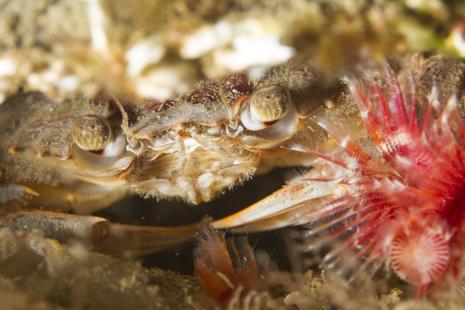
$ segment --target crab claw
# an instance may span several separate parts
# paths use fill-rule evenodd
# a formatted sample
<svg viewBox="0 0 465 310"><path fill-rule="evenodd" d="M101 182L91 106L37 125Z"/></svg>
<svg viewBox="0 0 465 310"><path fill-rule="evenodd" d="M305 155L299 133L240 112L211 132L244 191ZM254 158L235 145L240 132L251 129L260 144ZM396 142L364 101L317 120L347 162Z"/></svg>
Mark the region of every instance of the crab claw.
<svg viewBox="0 0 465 310"><path fill-rule="evenodd" d="M104 229L104 236L94 244L94 250L107 254L119 257L122 256L127 257L131 257L147 255L156 252L160 251L176 244L184 242L192 238L197 231L198 225L194 224L184 226L172 227L159 227L141 226L117 224L110 223L106 221L107 225Z"/></svg>
<svg viewBox="0 0 465 310"><path fill-rule="evenodd" d="M42 231L46 237L52 238L64 243L68 243L74 241L78 241L88 246L90 250L124 258L142 256L162 250L168 247L188 240L194 235L197 230L197 224L175 227L157 227L128 225L112 223L101 217L91 216L74 215L47 211L21 211L0 217L0 227L7 227L14 230L32 231L36 229Z"/></svg>
<svg viewBox="0 0 465 310"><path fill-rule="evenodd" d="M213 229L232 229L239 232L256 232L280 228L285 226L298 225L313 221L317 216L315 214L324 201L333 197L338 186L333 183L302 180L288 185L249 207L238 212L223 219L218 220L212 223Z"/></svg>

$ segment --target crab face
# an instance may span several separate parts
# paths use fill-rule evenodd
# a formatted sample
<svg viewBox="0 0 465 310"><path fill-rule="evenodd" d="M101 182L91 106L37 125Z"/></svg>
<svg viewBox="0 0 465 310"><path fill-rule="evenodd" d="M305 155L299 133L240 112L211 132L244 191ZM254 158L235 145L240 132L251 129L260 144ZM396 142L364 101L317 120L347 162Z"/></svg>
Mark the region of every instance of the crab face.
<svg viewBox="0 0 465 310"><path fill-rule="evenodd" d="M140 160L135 160L133 173L128 175L127 180L136 191L155 196L176 196L195 204L209 200L226 189L252 176L259 167L264 157L277 151L281 145L291 138L299 128L298 112L287 89L279 84L255 87L242 76L234 76L220 82L205 84L190 94L155 110L150 111L137 122L129 126L127 131L129 148Z"/></svg>
<svg viewBox="0 0 465 310"><path fill-rule="evenodd" d="M127 194L136 192L145 196L164 197L177 197L194 204L208 201L225 190L249 178L266 163L267 169L273 167L287 153L282 151L282 146L292 139L302 126L297 104L302 104L299 94L306 90L310 84L301 82L312 75L304 73L310 69L306 66L291 77L270 73L261 80L252 83L244 74L233 75L221 80L203 82L188 94L163 102L148 102L140 107L121 103L117 100L101 100L97 102L78 100L65 104L56 103L43 97L28 97L20 98L21 103L5 104L4 115L23 109L28 111L29 116L20 120L10 119L3 124L10 131L6 138L8 149L3 152L5 161L30 163L38 161L44 171L19 176L12 168L5 169L9 180L18 183L32 183L31 188L46 187L52 182L42 179L42 175L50 175L60 187L78 194L60 195L56 189L47 188L48 193L64 198L55 200L57 205L62 204L71 205L79 212L80 205L93 205L94 210L100 208ZM300 83L288 83L294 79ZM38 187L35 183L45 183Z"/></svg>

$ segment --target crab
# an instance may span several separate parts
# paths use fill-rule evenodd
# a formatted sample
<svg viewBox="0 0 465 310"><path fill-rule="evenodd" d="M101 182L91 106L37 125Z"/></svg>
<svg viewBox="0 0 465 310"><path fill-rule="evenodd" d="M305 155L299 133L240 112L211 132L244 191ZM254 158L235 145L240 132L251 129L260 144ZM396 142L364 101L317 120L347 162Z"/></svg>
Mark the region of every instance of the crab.
<svg viewBox="0 0 465 310"><path fill-rule="evenodd" d="M295 61L272 69L257 81L252 81L244 74L234 74L220 80L202 82L190 93L165 101L148 101L140 107L111 96L101 95L90 100L84 97L58 103L40 93L20 93L10 98L0 106L0 198L1 210L0 225L21 230L41 229L48 236L64 242L75 239L86 242L92 250L119 256L135 256L148 254L191 238L197 229L197 224L174 227L153 227L116 224L91 214L126 196L136 194L146 197L177 198L194 205L211 200L224 191L250 178L256 173L263 173L277 166L290 166L303 163L310 157L283 146L293 139L302 139L319 129L307 123L309 111L319 104L333 86L324 82L320 74L306 61Z"/></svg>

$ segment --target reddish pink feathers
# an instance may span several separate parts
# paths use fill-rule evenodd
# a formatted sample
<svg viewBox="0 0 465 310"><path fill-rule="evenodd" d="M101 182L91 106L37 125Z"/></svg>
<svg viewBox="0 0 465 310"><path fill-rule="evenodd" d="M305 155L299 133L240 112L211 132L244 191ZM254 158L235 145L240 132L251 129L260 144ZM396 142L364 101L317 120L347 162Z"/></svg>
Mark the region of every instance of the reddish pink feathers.
<svg viewBox="0 0 465 310"><path fill-rule="evenodd" d="M384 263L389 264L397 275L410 284L424 286L442 278L447 274L458 277L465 240L464 220L465 210L465 126L457 108L457 98L452 98L447 102L438 102L437 89L433 88L427 102L418 102L413 89L402 90L397 79L389 71L383 89L373 81L361 83L348 82L359 110L369 139L364 145L347 137L338 142L344 150L329 161L347 171L343 180L338 182L345 185L350 184L351 189L337 199L343 202L343 207L335 209L335 213L350 210L355 216L336 215L330 222L341 224L329 238L342 240L340 247L351 250L355 258L363 258L363 266ZM330 252L326 258L326 265L330 265L334 255L342 253L341 249ZM334 124L329 131L342 132ZM319 219L327 218L328 214Z"/></svg>

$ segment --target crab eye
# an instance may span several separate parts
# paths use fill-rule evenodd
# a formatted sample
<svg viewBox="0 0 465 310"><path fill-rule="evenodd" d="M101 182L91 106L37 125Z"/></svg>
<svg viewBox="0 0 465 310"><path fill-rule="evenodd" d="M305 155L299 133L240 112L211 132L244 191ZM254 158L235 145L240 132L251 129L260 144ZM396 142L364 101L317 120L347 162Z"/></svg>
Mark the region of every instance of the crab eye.
<svg viewBox="0 0 465 310"><path fill-rule="evenodd" d="M87 115L79 117L75 120L72 134L74 143L80 148L87 151L95 151L102 150L111 142L112 138L112 130L110 125L107 120L100 116L94 115Z"/></svg>
<svg viewBox="0 0 465 310"><path fill-rule="evenodd" d="M283 118L287 113L291 104L290 96L286 88L280 85L269 85L261 88L254 92L248 101L241 115L241 120L247 129L252 130L259 130L265 128L270 124Z"/></svg>
<svg viewBox="0 0 465 310"><path fill-rule="evenodd" d="M282 118L287 112L289 108L290 102L290 97L288 91L283 87L279 85L272 85L258 90L253 94L250 100L250 110L252 117L259 121L266 122L273 122Z"/></svg>
<svg viewBox="0 0 465 310"><path fill-rule="evenodd" d="M242 137L242 142L250 146L265 148L272 147L288 139L294 134L297 129L298 123L298 113L287 89L280 85L275 84L262 87L256 90L249 99L245 101L240 116L241 121L246 130Z"/></svg>

